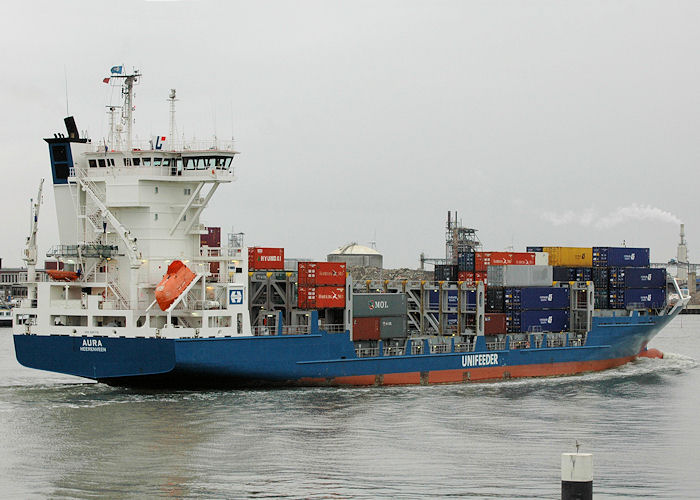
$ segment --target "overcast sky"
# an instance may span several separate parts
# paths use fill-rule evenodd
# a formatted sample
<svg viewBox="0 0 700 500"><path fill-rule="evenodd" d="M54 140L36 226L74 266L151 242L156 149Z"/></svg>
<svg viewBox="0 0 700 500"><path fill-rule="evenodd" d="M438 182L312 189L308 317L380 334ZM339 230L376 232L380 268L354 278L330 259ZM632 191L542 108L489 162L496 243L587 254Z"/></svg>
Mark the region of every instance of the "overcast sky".
<svg viewBox="0 0 700 500"><path fill-rule="evenodd" d="M205 215L205 223L245 232L248 245L285 246L287 257L324 258L329 251L351 240L367 245L374 237L387 267L417 267L419 254L444 257L444 227L447 210L457 210L465 225L477 228L486 250L524 249L526 245L649 246L654 262L675 257L680 220L685 221L691 261L700 262L699 172L700 156L700 2L650 1L560 1L324 2L14 2L4 5L0 25L2 51L0 164L4 177L4 219L0 250L4 266L18 265L28 229L29 203L42 176L50 178L48 149L42 138L64 131L67 74L68 111L94 141L106 136L110 87L102 83L112 65L123 64L145 74L136 92L136 133L141 139L168 132L168 90L178 89L178 128L188 136L234 138L241 154L236 160L238 182L221 187ZM56 215L50 188L44 199L40 223L40 255L57 242Z"/></svg>

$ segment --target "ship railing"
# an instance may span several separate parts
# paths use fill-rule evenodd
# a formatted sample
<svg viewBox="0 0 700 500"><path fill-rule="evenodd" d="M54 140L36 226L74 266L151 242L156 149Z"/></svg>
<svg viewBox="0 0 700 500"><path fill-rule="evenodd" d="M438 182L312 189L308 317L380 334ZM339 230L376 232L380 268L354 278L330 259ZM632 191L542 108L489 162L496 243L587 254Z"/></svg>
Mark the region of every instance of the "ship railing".
<svg viewBox="0 0 700 500"><path fill-rule="evenodd" d="M513 349L524 349L529 347L529 341L525 340L511 340L510 344L510 348Z"/></svg>
<svg viewBox="0 0 700 500"><path fill-rule="evenodd" d="M551 334L547 336L547 347L564 347L565 345L565 337L560 335L556 336L551 336Z"/></svg>
<svg viewBox="0 0 700 500"><path fill-rule="evenodd" d="M356 351L356 355L358 358L373 357L377 357L379 354L379 350L378 346L373 348L356 348L355 351Z"/></svg>
<svg viewBox="0 0 700 500"><path fill-rule="evenodd" d="M384 347L383 351L383 355L386 356L401 356L405 354L405 347L401 346L390 346L388 347Z"/></svg>
<svg viewBox="0 0 700 500"><path fill-rule="evenodd" d="M505 341L496 341L494 342L487 342L486 345L487 350L504 350L505 348Z"/></svg>
<svg viewBox="0 0 700 500"><path fill-rule="evenodd" d="M310 327L307 325L294 325L290 326L282 326L281 331L281 335L304 335L310 333Z"/></svg>
<svg viewBox="0 0 700 500"><path fill-rule="evenodd" d="M413 342L411 346L411 354L414 355L418 355L423 354L423 346L422 342Z"/></svg>
<svg viewBox="0 0 700 500"><path fill-rule="evenodd" d="M320 329L325 331L329 333L342 333L346 331L346 328L344 324L321 324Z"/></svg>
<svg viewBox="0 0 700 500"><path fill-rule="evenodd" d="M430 347L430 353L437 354L442 353L446 353L450 351L450 346L446 344L432 344Z"/></svg>
<svg viewBox="0 0 700 500"><path fill-rule="evenodd" d="M275 327L269 326L254 326L256 327L252 327L252 332L254 336L262 336L275 335L276 331Z"/></svg>
<svg viewBox="0 0 700 500"><path fill-rule="evenodd" d="M170 156L179 152L201 151L205 152L226 151L235 151L234 146L234 141L230 140L210 139L212 140L185 140L171 141L169 138L161 144L157 144L160 148L156 150L156 145L152 140L132 141L132 146L135 153L147 156L148 154ZM94 143L93 152L105 153L106 148L103 143Z"/></svg>
<svg viewBox="0 0 700 500"><path fill-rule="evenodd" d="M455 347L454 348L455 352L471 352L472 350L472 344L468 342L464 343L455 343Z"/></svg>
<svg viewBox="0 0 700 500"><path fill-rule="evenodd" d="M16 275L16 280L10 275L7 281L3 280L3 283L28 283L28 272L21 272ZM49 277L45 272L37 271L36 270L35 279L36 282L44 282L51 281Z"/></svg>
<svg viewBox="0 0 700 500"><path fill-rule="evenodd" d="M570 338L568 344L571 347L579 347L585 345L585 339L583 338Z"/></svg>

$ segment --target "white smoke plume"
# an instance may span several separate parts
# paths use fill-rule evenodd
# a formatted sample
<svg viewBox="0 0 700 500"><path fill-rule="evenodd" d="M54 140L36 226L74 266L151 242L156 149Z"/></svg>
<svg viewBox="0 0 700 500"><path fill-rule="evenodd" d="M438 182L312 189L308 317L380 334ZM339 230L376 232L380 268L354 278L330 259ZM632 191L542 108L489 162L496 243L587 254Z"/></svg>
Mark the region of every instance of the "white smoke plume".
<svg viewBox="0 0 700 500"><path fill-rule="evenodd" d="M667 211L647 205L634 204L624 207L619 207L610 213L601 216L595 209L589 208L579 212L568 211L559 213L549 212L542 213L542 219L556 226L571 224L576 224L585 227L592 227L598 229L608 229L632 220L643 220L670 223L677 225L682 222L678 217Z"/></svg>

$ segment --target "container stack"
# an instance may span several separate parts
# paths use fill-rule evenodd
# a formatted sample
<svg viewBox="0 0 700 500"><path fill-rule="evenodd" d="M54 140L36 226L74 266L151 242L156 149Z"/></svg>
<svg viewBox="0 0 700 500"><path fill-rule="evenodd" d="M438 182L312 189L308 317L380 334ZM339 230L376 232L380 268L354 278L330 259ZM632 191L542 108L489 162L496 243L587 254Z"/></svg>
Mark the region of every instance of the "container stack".
<svg viewBox="0 0 700 500"><path fill-rule="evenodd" d="M374 340L406 337L407 333L406 319L407 315L407 304L406 295L402 293L355 293L353 297L353 341L364 340Z"/></svg>
<svg viewBox="0 0 700 500"><path fill-rule="evenodd" d="M345 308L346 304L346 293L345 289L346 279L346 262L298 262L298 308L303 309Z"/></svg>
<svg viewBox="0 0 700 500"><path fill-rule="evenodd" d="M559 332L567 330L569 326L569 310L570 304L568 288L547 286L549 287L510 287L504 289L504 303L507 333L514 333L527 332L532 330L547 332Z"/></svg>
<svg viewBox="0 0 700 500"><path fill-rule="evenodd" d="M459 281L464 282L468 285L472 285L478 282L482 282L488 286L488 266L501 266L505 265L514 266L529 266L537 264L537 257L535 253L531 252L465 252L458 255L457 276L453 281ZM436 272L436 281L440 281L437 278Z"/></svg>
<svg viewBox="0 0 700 500"><path fill-rule="evenodd" d="M666 269L650 269L649 248L609 247L593 247L593 279L596 290L595 294L596 308L623 309L633 306L651 308L660 308L665 305L666 295Z"/></svg>
<svg viewBox="0 0 700 500"><path fill-rule="evenodd" d="M592 257L593 249L590 247L539 247L532 246L527 247L528 251L542 251L548 253L548 264L553 267L553 281L558 282L585 281L592 281Z"/></svg>

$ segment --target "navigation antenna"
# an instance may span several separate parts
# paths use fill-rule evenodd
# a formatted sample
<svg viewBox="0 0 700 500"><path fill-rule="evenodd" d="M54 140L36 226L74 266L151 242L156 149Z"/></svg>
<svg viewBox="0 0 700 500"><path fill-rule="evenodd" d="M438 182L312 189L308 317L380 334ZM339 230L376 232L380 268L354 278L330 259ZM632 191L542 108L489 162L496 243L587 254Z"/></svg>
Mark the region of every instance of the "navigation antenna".
<svg viewBox="0 0 700 500"><path fill-rule="evenodd" d="M123 79L121 92L123 97L123 103L121 120L121 124L116 125L116 143L120 146L122 126L126 133L126 142L125 146L127 151L133 151L132 131L134 106L133 103L134 94L133 89L134 85L138 84L141 76L138 70L134 70L132 74L121 75L121 65L112 69L110 80L115 79Z"/></svg>
<svg viewBox="0 0 700 500"><path fill-rule="evenodd" d="M169 138L171 142L170 150L175 150L175 140L177 133L175 118L175 102L177 101L176 96L176 89L170 89L170 93L168 99L170 106L170 117Z"/></svg>

